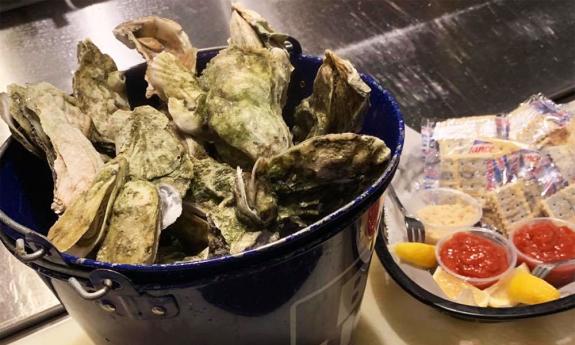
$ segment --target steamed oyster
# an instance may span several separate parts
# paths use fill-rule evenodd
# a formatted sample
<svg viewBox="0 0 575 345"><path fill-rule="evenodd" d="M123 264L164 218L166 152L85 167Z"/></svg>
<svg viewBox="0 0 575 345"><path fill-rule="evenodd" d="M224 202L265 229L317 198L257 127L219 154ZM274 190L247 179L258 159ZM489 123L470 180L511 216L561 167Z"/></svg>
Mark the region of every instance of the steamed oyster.
<svg viewBox="0 0 575 345"><path fill-rule="evenodd" d="M132 180L123 186L114 203L107 233L97 255L97 260L108 262L130 264L153 264L157 251L161 224L160 199L155 184L142 180Z"/></svg>
<svg viewBox="0 0 575 345"><path fill-rule="evenodd" d="M282 117L282 109L286 99L286 94L292 68L288 52L284 49L266 45L269 40L258 33L257 28L251 25L243 16L247 16L245 12L234 7L230 25L231 35L230 46L224 49L209 62L200 80L204 88L209 90L206 101L209 127L220 140L215 143L219 154L225 161L235 165L251 166L260 157L268 157L286 150L291 144L291 134ZM260 18L260 23L265 22Z"/></svg>
<svg viewBox="0 0 575 345"><path fill-rule="evenodd" d="M48 233L48 238L58 250L64 252L81 257L85 257L100 243L107 228L110 212L118 191L124 185L127 169L127 162L120 156L105 165L100 171L89 188L77 196L63 214L50 229Z"/></svg>
<svg viewBox="0 0 575 345"><path fill-rule="evenodd" d="M62 213L78 194L88 189L96 175L103 165L103 160L87 138L91 129L91 120L75 105L75 99L49 84L44 82L25 86L12 85L8 86L9 98L9 111L13 121L17 123L18 127L12 125L16 139L23 139L23 135L27 139L21 143L26 146L33 145L45 154L53 173L54 181L54 201L51 208L57 213Z"/></svg>
<svg viewBox="0 0 575 345"><path fill-rule="evenodd" d="M158 54L164 51L169 52L176 56L181 63L190 71L195 71L197 49L193 48L187 35L179 24L172 20L155 16L148 16L125 22L117 26L113 31L115 37L130 48L135 49L149 62Z"/></svg>
<svg viewBox="0 0 575 345"><path fill-rule="evenodd" d="M142 106L134 109L129 115L126 122L116 137L116 151L118 155L124 155L129 163L129 176L133 178L142 179L159 184L166 183L176 188L182 197L186 194L193 172L193 166L186 149L172 129L168 118L164 114L149 106Z"/></svg>
<svg viewBox="0 0 575 345"><path fill-rule="evenodd" d="M303 215L315 220L345 203L356 193L360 191L382 173L390 156L390 151L383 141L375 137L350 133L341 133L313 137L299 144L280 154L270 158L263 158L258 162L254 174L268 180L278 198L280 221L294 216L293 221L300 226L308 224L301 219Z"/></svg>
<svg viewBox="0 0 575 345"><path fill-rule="evenodd" d="M360 130L363 122L363 116L368 105L370 90L369 86L362 81L360 76L349 61L341 58L328 49L323 62L318 71L314 82L312 95L301 102L295 110L293 133L295 142L299 142L311 137L331 133L356 132Z"/></svg>
<svg viewBox="0 0 575 345"><path fill-rule="evenodd" d="M73 82L74 95L77 99L80 109L91 118L95 131L92 139L96 142L113 146L114 140L121 126L126 119L122 115L126 112L115 112L119 110L129 110L130 108L125 92L125 82L123 74L119 72L116 65L110 56L101 52L90 40L85 40L78 43L77 50L77 56L79 67L74 75Z"/></svg>

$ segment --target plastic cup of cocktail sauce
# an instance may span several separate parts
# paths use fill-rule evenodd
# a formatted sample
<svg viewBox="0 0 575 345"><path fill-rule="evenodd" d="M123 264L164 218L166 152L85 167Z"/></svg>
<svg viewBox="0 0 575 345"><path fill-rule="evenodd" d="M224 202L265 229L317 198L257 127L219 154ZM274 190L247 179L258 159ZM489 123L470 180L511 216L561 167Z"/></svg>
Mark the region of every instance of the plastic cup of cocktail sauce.
<svg viewBox="0 0 575 345"><path fill-rule="evenodd" d="M517 253L519 263L526 263L531 270L538 265L544 263L550 263L575 258L575 224L560 219L543 217L526 220L518 222L512 225L509 238ZM574 264L560 265L551 271L544 279L556 287L560 287L575 281L575 262Z"/></svg>
<svg viewBox="0 0 575 345"><path fill-rule="evenodd" d="M444 271L478 288L483 289L492 285L511 272L516 265L517 259L517 253L508 239L493 230L476 227L454 232L440 239L436 246L435 251L437 261Z"/></svg>

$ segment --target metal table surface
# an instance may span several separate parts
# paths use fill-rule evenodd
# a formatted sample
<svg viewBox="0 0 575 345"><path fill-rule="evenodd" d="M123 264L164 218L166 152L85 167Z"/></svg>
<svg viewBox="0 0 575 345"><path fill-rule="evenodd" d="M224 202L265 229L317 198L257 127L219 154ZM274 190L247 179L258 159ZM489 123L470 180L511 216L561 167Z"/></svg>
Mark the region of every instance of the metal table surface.
<svg viewBox="0 0 575 345"><path fill-rule="evenodd" d="M428 1L370 0L347 1L341 0L278 0L268 1L242 0L243 4L261 13L278 29L299 39L306 53L319 54L329 48L352 60L361 71L372 74L397 97L409 125L417 129L423 117L439 118L506 111L533 93L558 94L575 86L575 0L432 0ZM200 48L225 44L228 35L229 1L219 0L206 1L198 0L176 1L99 0L67 1L54 0L34 3L28 6L0 13L0 92L10 83L48 81L63 89L70 90L72 73L75 68L75 44L88 36L103 50L111 55L122 69L141 62L140 56L115 40L111 32L112 28L124 20L145 15L157 15L173 18L181 23L195 45ZM27 268L13 260L13 267L0 269L0 326L30 317L56 303L48 293L30 293L31 285L45 291L32 277ZM4 304L24 303L32 295L37 296L19 308L6 308Z"/></svg>

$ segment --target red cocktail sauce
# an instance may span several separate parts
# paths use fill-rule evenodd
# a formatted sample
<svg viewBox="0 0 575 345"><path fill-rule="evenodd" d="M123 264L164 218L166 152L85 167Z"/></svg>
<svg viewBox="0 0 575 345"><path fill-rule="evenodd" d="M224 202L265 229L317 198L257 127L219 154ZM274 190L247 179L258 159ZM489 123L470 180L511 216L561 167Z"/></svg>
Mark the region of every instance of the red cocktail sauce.
<svg viewBox="0 0 575 345"><path fill-rule="evenodd" d="M453 272L465 277L476 278L487 278L494 277L505 272L509 268L508 255L506 248L482 236L471 233L461 232L455 234L443 244L440 250L440 258L445 266ZM483 283L482 286L477 287L486 287Z"/></svg>
<svg viewBox="0 0 575 345"><path fill-rule="evenodd" d="M532 269L538 264L544 262L551 262L575 258L575 231L566 226L557 224L549 220L541 220L532 223L524 225L514 231L512 241L519 253L518 260L520 263L524 262ZM569 283L575 279L575 265L564 265L555 269L544 278L555 287L560 287Z"/></svg>
<svg viewBox="0 0 575 345"><path fill-rule="evenodd" d="M525 225L514 232L513 242L518 251L530 257L543 262L552 262L567 259L575 258L575 231L565 226L560 226L555 224L551 221L544 221Z"/></svg>

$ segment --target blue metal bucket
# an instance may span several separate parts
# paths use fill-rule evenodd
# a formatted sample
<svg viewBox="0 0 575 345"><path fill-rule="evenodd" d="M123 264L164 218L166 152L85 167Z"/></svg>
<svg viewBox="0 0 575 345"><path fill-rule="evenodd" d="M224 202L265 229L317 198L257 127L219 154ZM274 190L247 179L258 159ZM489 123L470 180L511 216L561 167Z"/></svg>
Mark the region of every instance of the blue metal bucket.
<svg viewBox="0 0 575 345"><path fill-rule="evenodd" d="M363 74L363 78L372 88L371 103L361 132L382 138L391 149L393 156L385 172L368 190L334 213L312 225L275 243L239 254L197 262L167 265L114 265L58 253L44 237L55 218L50 209L52 182L49 169L45 162L30 154L17 141L9 140L0 151L0 238L9 250L35 270L53 290L71 316L81 325L96 344L137 344L141 345L202 344L267 344L349 344L367 279L367 272L381 220L383 200L381 196L396 171L404 139L404 123L395 99L371 77ZM321 58L303 55L296 43L292 55L293 72L285 112L289 115L300 100L311 93L314 78L321 63ZM128 93L132 106L151 102L143 97L146 84L143 78L144 64L126 71ZM218 49L200 51L198 58L200 71L216 53Z"/></svg>

